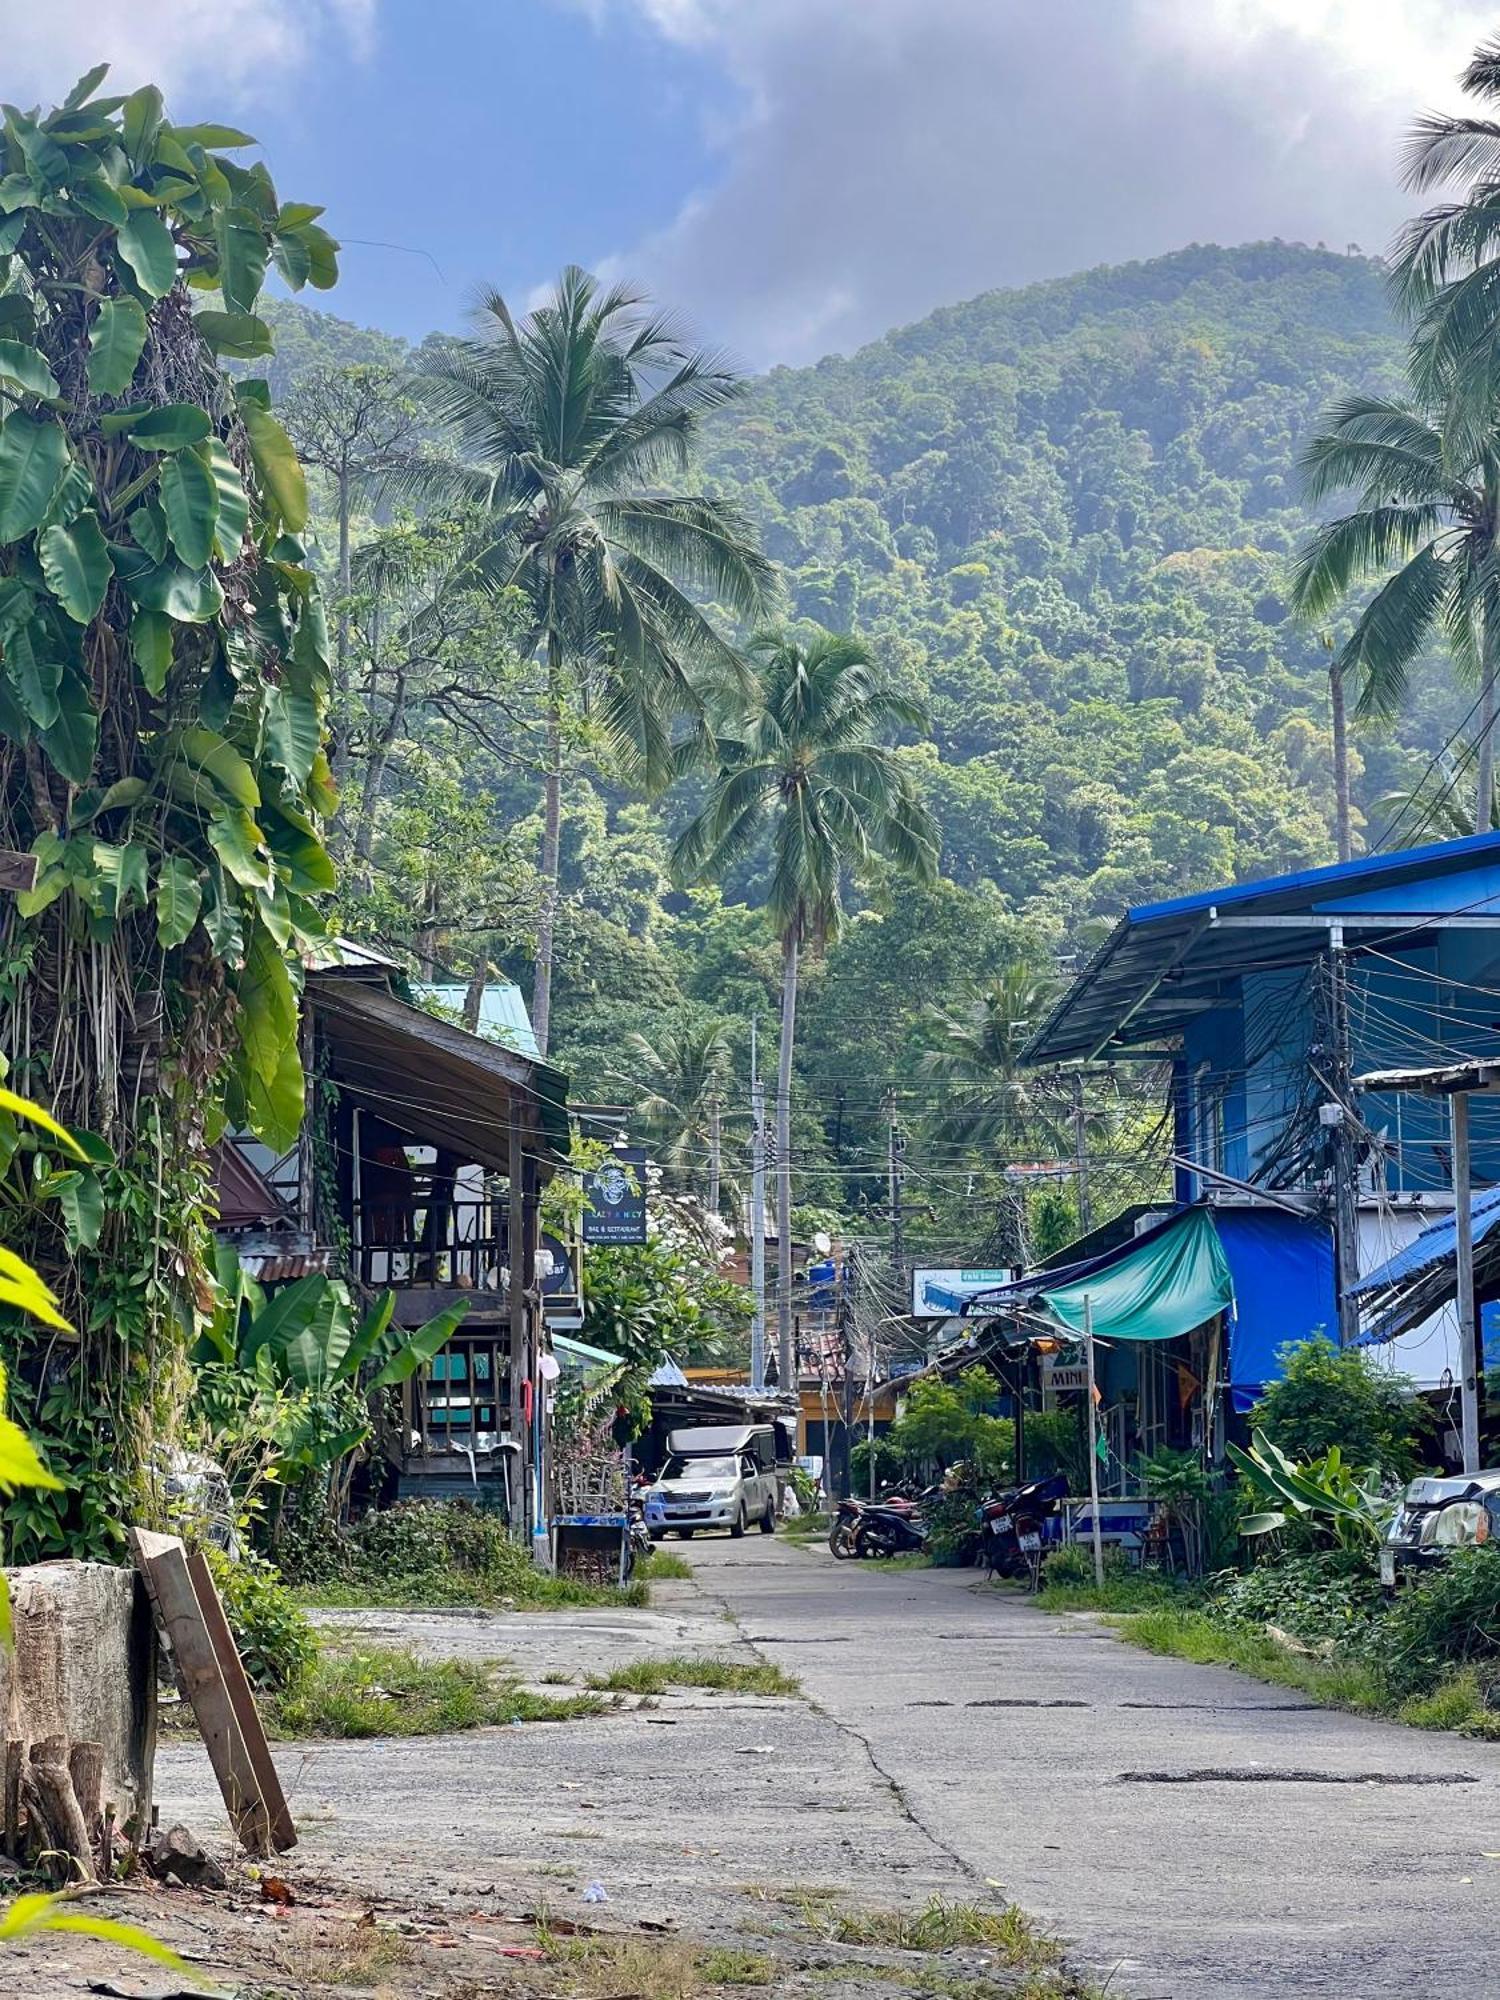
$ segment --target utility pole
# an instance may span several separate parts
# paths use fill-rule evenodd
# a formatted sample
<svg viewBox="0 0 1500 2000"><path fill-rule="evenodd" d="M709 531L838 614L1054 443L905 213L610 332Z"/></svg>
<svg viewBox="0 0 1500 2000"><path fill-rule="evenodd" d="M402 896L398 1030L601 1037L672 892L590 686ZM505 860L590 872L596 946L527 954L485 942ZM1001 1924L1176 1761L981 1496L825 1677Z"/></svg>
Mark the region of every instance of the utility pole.
<svg viewBox="0 0 1500 2000"><path fill-rule="evenodd" d="M753 1307L751 1342L751 1388L758 1393L765 1388L765 1338L766 1316L765 1253L765 1157L764 1086L759 1076L756 1022L751 1020L752 1159L752 1262L751 1266Z"/></svg>
<svg viewBox="0 0 1500 2000"><path fill-rule="evenodd" d="M719 1213L721 1186L721 1108L717 1090L711 1100L710 1113L708 1205L709 1214L716 1217Z"/></svg>
<svg viewBox="0 0 1500 2000"><path fill-rule="evenodd" d="M905 1278L902 1191L904 1168L905 1138L893 1116L888 1129L888 1192L891 1229L891 1258L895 1297L902 1310L907 1309Z"/></svg>
<svg viewBox="0 0 1500 2000"><path fill-rule="evenodd" d="M1091 1508L1091 1534L1096 1589L1102 1589L1104 1580L1102 1534L1100 1512L1098 1438L1098 1414L1096 1390L1095 1345L1093 1330L1091 1296L1086 1292L1083 1299L1084 1339L1087 1387L1089 1473Z"/></svg>
<svg viewBox="0 0 1500 2000"><path fill-rule="evenodd" d="M1084 1080L1081 1070L1075 1069L1071 1072L1072 1120L1075 1153L1076 1189L1080 1231L1086 1235L1092 1229L1092 1208L1087 1147L1087 1133L1084 1100Z"/></svg>
<svg viewBox="0 0 1500 2000"><path fill-rule="evenodd" d="M1347 963L1342 925L1330 927L1328 959L1330 1041L1335 1101L1321 1106L1320 1119L1329 1131L1334 1203L1335 1265L1340 1348L1349 1348L1359 1335L1358 1304L1352 1292L1359 1275L1356 1137L1351 1122L1353 1095L1347 981Z"/></svg>
<svg viewBox="0 0 1500 2000"><path fill-rule="evenodd" d="M837 1493L840 1498L850 1497L852 1490L851 1461L852 1391L852 1318L849 1288L852 1248L846 1244L839 1274L838 1324L842 1359L840 1445L837 1468ZM829 1493L834 1492L830 1466Z"/></svg>
<svg viewBox="0 0 1500 2000"><path fill-rule="evenodd" d="M1461 1368L1461 1435L1464 1473L1473 1474L1480 1470L1478 1365L1473 1260L1473 1232L1468 1093L1458 1089L1449 1098L1456 1236L1456 1300Z"/></svg>

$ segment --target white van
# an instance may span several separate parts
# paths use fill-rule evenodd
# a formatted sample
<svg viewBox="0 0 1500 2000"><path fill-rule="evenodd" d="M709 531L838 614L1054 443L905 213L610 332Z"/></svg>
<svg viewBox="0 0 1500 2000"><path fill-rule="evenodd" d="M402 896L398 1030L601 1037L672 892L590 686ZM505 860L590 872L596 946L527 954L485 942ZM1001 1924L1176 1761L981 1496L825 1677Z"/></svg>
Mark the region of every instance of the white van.
<svg viewBox="0 0 1500 2000"><path fill-rule="evenodd" d="M669 1531L688 1539L699 1529L727 1529L731 1536L741 1538L753 1521L765 1535L774 1532L779 1500L775 1437L770 1425L718 1425L677 1429L668 1436L668 1457L659 1476L644 1495L647 1526L654 1540Z"/></svg>

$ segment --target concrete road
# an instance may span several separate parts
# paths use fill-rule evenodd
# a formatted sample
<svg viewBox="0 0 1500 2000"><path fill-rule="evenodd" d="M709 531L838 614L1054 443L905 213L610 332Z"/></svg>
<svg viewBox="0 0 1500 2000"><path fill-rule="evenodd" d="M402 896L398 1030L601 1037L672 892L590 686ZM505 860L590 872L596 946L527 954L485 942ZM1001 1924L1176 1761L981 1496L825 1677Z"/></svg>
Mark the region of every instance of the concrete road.
<svg viewBox="0 0 1500 2000"><path fill-rule="evenodd" d="M1046 1616L963 1573L834 1563L823 1550L700 1539L689 1550L700 1584L729 1610L749 1643L799 1676L813 1702L866 1748L919 1828L975 1877L996 1879L1015 1900L1077 1942L1079 1959L1124 2000L1301 2000L1301 1996L1415 2000L1500 1995L1500 1748L1329 1712L1225 1669L1199 1667L1131 1649L1086 1618Z"/></svg>

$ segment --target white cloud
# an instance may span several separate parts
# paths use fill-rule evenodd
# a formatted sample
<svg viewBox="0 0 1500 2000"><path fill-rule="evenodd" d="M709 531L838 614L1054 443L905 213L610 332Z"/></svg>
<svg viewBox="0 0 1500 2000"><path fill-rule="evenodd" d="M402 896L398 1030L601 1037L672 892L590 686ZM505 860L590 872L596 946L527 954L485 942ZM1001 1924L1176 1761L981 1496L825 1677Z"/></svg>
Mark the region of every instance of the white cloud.
<svg viewBox="0 0 1500 2000"><path fill-rule="evenodd" d="M367 54L372 44L378 0L165 0L165 4L142 4L142 0L0 0L0 45L4 48L5 94L12 101L54 103L80 74L101 60L111 61L111 83L125 89L156 81L170 97L185 88L215 88L210 113L227 99L250 103L284 86L287 70L308 58L321 42L331 38L358 57ZM185 123L192 109L177 108Z"/></svg>
<svg viewBox="0 0 1500 2000"><path fill-rule="evenodd" d="M654 235L619 247L610 263L640 276L754 361L809 359L986 288L1168 251L1192 240L1297 239L1381 249L1408 205L1396 175L1399 138L1417 111L1456 97L1455 77L1474 44L1495 27L1494 0L866 0L562 0L595 16L623 8L665 39L710 61L738 87L739 117L706 131L719 168Z"/></svg>

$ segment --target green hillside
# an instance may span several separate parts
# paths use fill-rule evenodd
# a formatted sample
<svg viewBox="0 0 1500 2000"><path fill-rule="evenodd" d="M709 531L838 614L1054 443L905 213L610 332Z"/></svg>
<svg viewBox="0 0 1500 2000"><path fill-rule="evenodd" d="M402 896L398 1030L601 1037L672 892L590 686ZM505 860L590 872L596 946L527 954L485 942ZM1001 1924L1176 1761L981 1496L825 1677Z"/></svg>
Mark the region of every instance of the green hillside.
<svg viewBox="0 0 1500 2000"><path fill-rule="evenodd" d="M1352 388L1395 389L1401 346L1376 263L1269 243L1227 251L1209 247L949 307L854 354L762 377L705 440L704 481L748 505L784 572L794 613L871 637L898 678L929 701L931 739L906 746L944 828L943 880L876 899L808 971L798 1054L800 1196L810 1201L879 1202L891 1106L929 1141L919 1160L936 1239L975 1242L1004 1205L983 1177L1005 1146L941 1133L953 1090L916 1081L938 1007L959 1011L1008 961L1077 953L1129 902L1332 858L1326 651L1286 621L1285 561L1308 523L1296 493L1295 455L1325 403ZM708 1010L729 1018L743 1076L750 1017L772 1029L776 960L754 910L761 892L753 859L718 892L683 898L666 887L666 845L694 797L688 785L653 807L631 800L582 744L567 803L554 1048L583 1094L621 1102L637 1069L626 1039ZM528 881L538 830L525 698L509 683L488 741L464 733L451 704L407 713L384 781L374 892L345 911L349 925L398 945L421 905L423 946L463 975L477 948L529 979ZM1368 809L1447 736L1463 707L1434 668L1395 739L1361 738L1355 805ZM283 388L319 361L388 360L399 351L384 339L287 305L278 312ZM743 1118L725 1129L731 1153L743 1144Z"/></svg>
<svg viewBox="0 0 1500 2000"><path fill-rule="evenodd" d="M1323 404L1350 387L1395 388L1399 346L1376 263L1271 243L1232 250L1193 248L1163 259L978 299L940 312L845 359L770 374L717 434L707 471L755 505L771 552L786 566L800 613L878 636L897 669L930 697L935 751L922 752L946 829L946 871L966 886L988 881L1016 909L1037 899L1069 921L1112 914L1121 902L1324 857L1330 807L1322 646L1288 626L1280 590L1285 559L1307 522L1296 493L1294 455ZM1393 774L1390 750L1372 754L1363 795L1383 792Z"/></svg>

